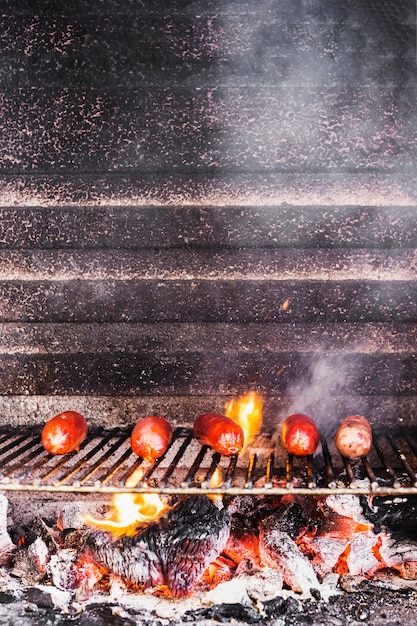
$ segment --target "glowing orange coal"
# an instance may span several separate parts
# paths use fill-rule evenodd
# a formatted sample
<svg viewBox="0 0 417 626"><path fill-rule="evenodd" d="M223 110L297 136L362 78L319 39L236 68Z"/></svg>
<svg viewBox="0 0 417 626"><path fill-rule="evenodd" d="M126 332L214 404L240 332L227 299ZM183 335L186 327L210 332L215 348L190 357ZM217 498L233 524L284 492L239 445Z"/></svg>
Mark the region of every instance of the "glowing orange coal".
<svg viewBox="0 0 417 626"><path fill-rule="evenodd" d="M98 529L111 533L115 539L124 536L134 536L137 532L139 526L149 523L159 518L169 507L163 502L158 494L154 493L118 493L112 495L112 504L108 514L104 519L97 519L88 514L83 516L83 521L87 524ZM142 470L134 473L126 483L126 487L133 487L137 485L143 474Z"/></svg>
<svg viewBox="0 0 417 626"><path fill-rule="evenodd" d="M225 405L225 415L240 425L244 433L245 441L243 453L260 432L262 427L262 409L263 403L261 397L252 391L237 399L233 399Z"/></svg>

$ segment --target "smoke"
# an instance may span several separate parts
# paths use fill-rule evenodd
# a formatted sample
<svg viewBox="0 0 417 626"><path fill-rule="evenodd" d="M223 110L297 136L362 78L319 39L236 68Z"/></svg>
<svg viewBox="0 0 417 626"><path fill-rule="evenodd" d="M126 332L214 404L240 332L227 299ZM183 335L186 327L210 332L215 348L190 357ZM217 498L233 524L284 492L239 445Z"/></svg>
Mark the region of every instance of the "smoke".
<svg viewBox="0 0 417 626"><path fill-rule="evenodd" d="M320 356L316 354L305 363L305 368L302 374L290 383L287 393L288 400L279 417L278 423L281 424L287 416L296 413L303 413L309 415L315 422L321 434L326 437L333 433L341 416L334 412L334 405L331 401L332 397L341 395L346 396L352 401L356 394L354 389L357 378L358 362L352 363L352 355L326 355Z"/></svg>

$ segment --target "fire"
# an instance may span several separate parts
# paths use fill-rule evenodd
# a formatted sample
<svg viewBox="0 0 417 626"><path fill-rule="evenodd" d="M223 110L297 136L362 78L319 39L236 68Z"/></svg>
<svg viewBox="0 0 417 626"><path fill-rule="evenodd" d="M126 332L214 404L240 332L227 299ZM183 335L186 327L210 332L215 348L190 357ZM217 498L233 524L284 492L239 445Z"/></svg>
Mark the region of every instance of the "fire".
<svg viewBox="0 0 417 626"><path fill-rule="evenodd" d="M139 526L149 523L159 518L169 507L163 502L158 494L154 493L117 493L112 495L112 503L111 508L107 516L102 519L97 519L90 515L84 515L82 519L86 524L104 531L110 532L113 536L116 539L122 536L134 536L137 532ZM132 487L137 485L143 473L141 471L132 475L126 483L126 487Z"/></svg>
<svg viewBox="0 0 417 626"><path fill-rule="evenodd" d="M244 433L244 439L245 443L243 453L254 440L256 436L260 433L262 425L262 401L261 397L252 391L237 399L233 399L226 404L225 410L226 416L230 418L240 425Z"/></svg>

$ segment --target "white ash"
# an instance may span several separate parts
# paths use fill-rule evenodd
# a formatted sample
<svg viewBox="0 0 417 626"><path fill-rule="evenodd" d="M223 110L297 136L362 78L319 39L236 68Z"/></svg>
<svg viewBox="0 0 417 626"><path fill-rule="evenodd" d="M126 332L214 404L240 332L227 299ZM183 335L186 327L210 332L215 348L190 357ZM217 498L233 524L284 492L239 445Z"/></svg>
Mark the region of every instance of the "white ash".
<svg viewBox="0 0 417 626"><path fill-rule="evenodd" d="M45 573L47 569L47 566L50 560L50 552L46 544L40 536L28 547L28 555L30 559L36 566L37 570L41 573Z"/></svg>
<svg viewBox="0 0 417 626"><path fill-rule="evenodd" d="M363 509L358 496L357 495L343 494L326 495L325 502L328 507L339 515L353 519L355 522L369 525L370 523L363 513ZM369 480L367 485L369 488Z"/></svg>
<svg viewBox="0 0 417 626"><path fill-rule="evenodd" d="M73 589L74 584L73 579L73 569L79 553L73 549L62 549L55 554L51 556L48 569L52 579L52 581L56 588L60 590L65 591Z"/></svg>
<svg viewBox="0 0 417 626"><path fill-rule="evenodd" d="M283 584L283 577L280 570L265 567L258 571L256 575L241 575L237 576L231 580L219 584L205 594L202 598L202 603L210 605L217 604L221 604L240 603L246 605L262 603L275 598L281 595Z"/></svg>
<svg viewBox="0 0 417 626"><path fill-rule="evenodd" d="M8 523L8 499L4 495L0 494L0 566L7 565L10 561L12 555L16 548L16 547L12 541L7 529Z"/></svg>
<svg viewBox="0 0 417 626"><path fill-rule="evenodd" d="M417 544L411 540L405 540L397 541L387 533L382 533L380 534L382 541L379 547L379 552L385 563L390 567L401 565L406 562L417 562Z"/></svg>

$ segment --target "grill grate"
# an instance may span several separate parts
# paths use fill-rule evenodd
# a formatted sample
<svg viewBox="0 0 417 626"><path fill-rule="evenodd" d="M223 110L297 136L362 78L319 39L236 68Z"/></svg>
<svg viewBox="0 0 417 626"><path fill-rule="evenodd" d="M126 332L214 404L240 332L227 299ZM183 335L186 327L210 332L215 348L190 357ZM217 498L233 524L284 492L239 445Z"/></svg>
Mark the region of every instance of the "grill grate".
<svg viewBox="0 0 417 626"><path fill-rule="evenodd" d="M417 494L417 430L413 428L400 428L382 432L374 432L373 447L368 456L355 462L342 458L336 450L332 440L323 439L315 456L303 459L284 454L279 445L274 449L271 439L262 437L262 446L256 440L251 450L239 456L225 457L198 443L190 428L175 428L170 446L165 455L152 464L147 463L133 453L130 448L130 428L98 429L91 432L79 451L58 457L48 454L40 443L40 426L18 429L0 428L0 489L7 491L71 492L90 493L141 492L187 494L203 493L214 494L263 494L280 495L289 493L314 495L334 493L369 494Z"/></svg>

